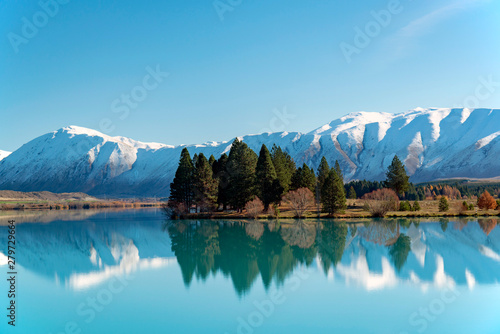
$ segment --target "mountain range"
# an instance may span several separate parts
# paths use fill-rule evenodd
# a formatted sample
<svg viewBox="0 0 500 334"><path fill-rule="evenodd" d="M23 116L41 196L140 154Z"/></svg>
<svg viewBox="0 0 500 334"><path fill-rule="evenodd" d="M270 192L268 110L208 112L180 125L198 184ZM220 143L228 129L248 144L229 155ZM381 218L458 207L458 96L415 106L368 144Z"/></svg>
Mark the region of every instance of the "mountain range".
<svg viewBox="0 0 500 334"><path fill-rule="evenodd" d="M496 178L500 176L500 109L436 108L418 108L402 113L357 112L349 114L307 133L293 132L267 133L237 137L258 153L262 144L271 148L273 144L279 145L292 156L298 167L304 163L316 169L323 155L331 165L338 159L347 180L361 179L374 180L384 180L386 169L396 153L403 161L412 182L423 182L453 178ZM112 137L91 129L75 126L69 126L33 139L12 153L0 151L0 189L22 191L82 192L94 195L127 196L169 196L169 186L173 179L181 151L186 146L192 155L202 153L208 157L213 154L217 158L230 150L232 141L210 142L199 145L186 145L174 146L157 143L144 143L124 137Z"/></svg>

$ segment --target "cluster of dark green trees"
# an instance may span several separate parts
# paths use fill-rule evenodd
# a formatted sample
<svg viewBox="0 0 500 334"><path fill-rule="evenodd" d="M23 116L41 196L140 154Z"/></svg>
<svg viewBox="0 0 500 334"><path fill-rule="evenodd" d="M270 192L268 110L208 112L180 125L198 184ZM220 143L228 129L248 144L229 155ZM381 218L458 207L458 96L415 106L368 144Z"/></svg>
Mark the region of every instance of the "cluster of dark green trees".
<svg viewBox="0 0 500 334"><path fill-rule="evenodd" d="M288 153L284 151L278 146L273 145L271 151L263 144L258 155L240 140L235 139L228 155L223 153L218 160L212 155L208 159L201 153L191 158L187 148L182 149L178 168L171 186L171 193L169 199L169 205L185 212L196 206L197 211L214 211L221 207L225 210L230 207L235 210L242 211L246 204L257 196L263 203L265 211L272 205L279 205L284 195L289 192L301 188L308 188L315 196L317 202L322 204L323 210L331 214L346 209L346 193L341 169L338 161L331 169L326 159L322 158L317 174L305 162L301 167L297 168L294 161Z"/></svg>
<svg viewBox="0 0 500 334"><path fill-rule="evenodd" d="M408 182L403 194L399 197L412 201L416 200L421 201L429 197L449 196L443 191L450 188L455 189L463 196L468 198L479 197L486 191L495 195L500 195L500 183L496 182L471 182L468 180L453 180L451 181L441 181L418 184L416 185L410 182ZM345 185L346 192L349 194L348 198L362 197L363 195L389 186L383 181L370 181L364 180L360 181L356 180L350 182ZM395 174L403 175L400 162L395 164L400 172ZM400 179L404 181L404 175ZM429 189L431 190L429 194Z"/></svg>

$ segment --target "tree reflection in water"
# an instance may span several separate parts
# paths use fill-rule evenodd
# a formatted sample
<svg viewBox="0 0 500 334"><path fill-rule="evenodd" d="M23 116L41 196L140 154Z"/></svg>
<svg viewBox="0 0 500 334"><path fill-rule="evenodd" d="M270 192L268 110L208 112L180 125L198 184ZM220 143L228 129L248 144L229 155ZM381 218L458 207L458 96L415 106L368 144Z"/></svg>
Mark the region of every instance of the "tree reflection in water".
<svg viewBox="0 0 500 334"><path fill-rule="evenodd" d="M171 238L173 251L181 269L184 282L188 288L194 278L204 280L211 274L220 272L231 279L235 289L239 296L245 295L259 276L267 290L273 282L279 287L298 265L312 266L317 256L321 261L323 271L327 274L331 268L335 268L341 260L345 249L356 238L386 248L396 270L400 272L405 264L411 249L411 238L400 231L401 229L418 228L419 222L406 219L386 220L366 221L361 224L348 224L344 222L331 220L255 221L166 221L165 228ZM479 219L478 224L487 236L497 224L497 219ZM455 229L462 230L467 224L467 220L459 219L454 224ZM446 232L447 222L441 221L442 230Z"/></svg>

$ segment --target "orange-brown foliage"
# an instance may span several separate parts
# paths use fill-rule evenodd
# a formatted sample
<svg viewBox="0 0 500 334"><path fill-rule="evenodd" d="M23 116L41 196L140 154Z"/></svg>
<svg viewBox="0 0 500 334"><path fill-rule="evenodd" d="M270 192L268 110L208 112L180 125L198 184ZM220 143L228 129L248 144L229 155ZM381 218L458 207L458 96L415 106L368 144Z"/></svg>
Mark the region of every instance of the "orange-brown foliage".
<svg viewBox="0 0 500 334"><path fill-rule="evenodd" d="M477 202L478 207L481 209L486 209L484 210L492 209L496 209L497 205L496 201L495 200L488 192L489 191L485 191L480 197Z"/></svg>

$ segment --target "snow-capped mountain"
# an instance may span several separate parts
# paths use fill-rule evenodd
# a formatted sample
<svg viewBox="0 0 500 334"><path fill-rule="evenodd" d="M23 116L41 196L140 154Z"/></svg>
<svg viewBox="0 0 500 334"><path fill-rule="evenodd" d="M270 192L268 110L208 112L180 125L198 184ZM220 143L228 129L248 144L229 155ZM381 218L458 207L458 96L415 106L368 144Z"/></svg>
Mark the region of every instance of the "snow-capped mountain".
<svg viewBox="0 0 500 334"><path fill-rule="evenodd" d="M456 109L418 108L407 112L398 114L366 112L352 113L308 133L291 132L269 133L239 137L258 153L262 144L266 144L269 148L275 143L291 154L298 166L304 162L316 169L323 155L332 163L339 159L346 180L355 179L381 180L394 155L398 155L404 162L413 183L445 178L492 178L500 176L500 109ZM111 137L96 131L75 126L70 126L37 138L29 142L0 162L0 189L27 191L46 190L56 192L82 191L92 194L166 196L169 192L169 185L173 178L183 146L172 146L155 143L143 143L124 137ZM191 154L203 152L207 157L213 154L216 158L230 149L232 140L187 146Z"/></svg>
<svg viewBox="0 0 500 334"><path fill-rule="evenodd" d="M11 154L11 152L0 150L0 160L4 159L6 157Z"/></svg>

